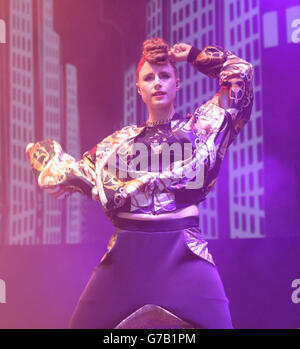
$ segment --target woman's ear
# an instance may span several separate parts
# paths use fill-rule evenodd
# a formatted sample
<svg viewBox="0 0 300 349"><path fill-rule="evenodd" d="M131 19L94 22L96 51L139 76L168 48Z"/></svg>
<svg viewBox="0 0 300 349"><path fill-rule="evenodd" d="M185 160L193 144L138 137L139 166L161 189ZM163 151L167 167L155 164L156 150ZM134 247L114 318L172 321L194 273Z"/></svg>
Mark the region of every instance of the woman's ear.
<svg viewBox="0 0 300 349"><path fill-rule="evenodd" d="M179 90L180 88L180 79L177 79L176 82L176 90Z"/></svg>
<svg viewBox="0 0 300 349"><path fill-rule="evenodd" d="M138 83L136 83L137 91L140 95L141 93Z"/></svg>

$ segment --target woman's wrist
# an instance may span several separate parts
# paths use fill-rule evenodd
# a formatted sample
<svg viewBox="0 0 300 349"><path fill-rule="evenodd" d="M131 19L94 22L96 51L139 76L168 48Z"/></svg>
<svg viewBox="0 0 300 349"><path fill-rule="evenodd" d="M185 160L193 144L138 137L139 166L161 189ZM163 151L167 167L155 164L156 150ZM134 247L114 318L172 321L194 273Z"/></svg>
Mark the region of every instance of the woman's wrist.
<svg viewBox="0 0 300 349"><path fill-rule="evenodd" d="M187 62L191 63L195 61L196 58L201 51L197 48L194 46L192 46L187 57Z"/></svg>

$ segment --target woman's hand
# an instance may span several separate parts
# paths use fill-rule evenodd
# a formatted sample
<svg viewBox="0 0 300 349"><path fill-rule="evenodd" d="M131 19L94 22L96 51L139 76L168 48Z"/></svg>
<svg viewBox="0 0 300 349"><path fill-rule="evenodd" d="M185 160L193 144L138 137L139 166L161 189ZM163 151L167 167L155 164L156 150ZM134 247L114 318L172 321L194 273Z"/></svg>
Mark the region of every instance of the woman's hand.
<svg viewBox="0 0 300 349"><path fill-rule="evenodd" d="M43 170L48 162L52 159L55 154L54 148L55 144L55 141L50 140L52 139L48 139L39 142L33 143L29 143L26 148L25 152L29 160L34 172L36 176L38 176L42 170Z"/></svg>
<svg viewBox="0 0 300 349"><path fill-rule="evenodd" d="M187 61L187 58L190 50L192 46L184 43L178 43L180 44L175 44L168 52L170 59L176 62L182 62Z"/></svg>

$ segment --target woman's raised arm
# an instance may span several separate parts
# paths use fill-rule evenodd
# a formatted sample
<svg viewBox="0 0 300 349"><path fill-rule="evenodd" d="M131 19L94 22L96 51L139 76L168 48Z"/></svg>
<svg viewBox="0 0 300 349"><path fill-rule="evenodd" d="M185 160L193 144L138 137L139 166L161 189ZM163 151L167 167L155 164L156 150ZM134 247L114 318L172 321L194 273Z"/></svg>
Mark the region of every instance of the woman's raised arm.
<svg viewBox="0 0 300 349"><path fill-rule="evenodd" d="M235 55L229 51L218 46L206 46L202 51L194 47L191 48L187 60L199 71L211 78L219 78L220 89L214 96L195 111L195 127L204 134L204 138L212 137L215 138L222 128L223 125L230 127L230 133L227 145L228 147L240 131L250 118L253 102L253 67L250 63Z"/></svg>
<svg viewBox="0 0 300 349"><path fill-rule="evenodd" d="M54 140L47 139L42 141L34 143L29 143L26 148L26 154L28 157L39 186L41 188L54 197L59 199L63 199L75 192L79 192L93 199L97 200L98 195L97 194L95 168L96 158L96 146L90 151L84 153L82 159L78 161L70 155L64 152L60 144Z"/></svg>

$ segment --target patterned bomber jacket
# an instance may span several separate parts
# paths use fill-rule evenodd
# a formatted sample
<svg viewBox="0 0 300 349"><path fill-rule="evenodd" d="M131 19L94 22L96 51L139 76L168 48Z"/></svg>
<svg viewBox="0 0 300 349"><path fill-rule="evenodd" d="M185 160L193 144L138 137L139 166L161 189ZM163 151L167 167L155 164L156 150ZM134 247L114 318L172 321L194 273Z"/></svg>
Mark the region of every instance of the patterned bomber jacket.
<svg viewBox="0 0 300 349"><path fill-rule="evenodd" d="M202 50L192 47L188 56L188 62L197 70L209 77L219 79L220 89L211 99L196 109L194 113L184 118L173 117L170 122L171 133L180 144L189 143L193 146L188 156L178 160L168 167L158 172L134 169L135 176L121 177L118 172L122 157L120 154L128 153L136 138L141 135L147 126L127 126L105 138L89 151L85 152L79 161L63 151L59 143L51 139L29 144L26 150L39 186L56 198L62 199L74 192L80 192L101 203L106 213L113 223L116 213L129 206L131 212L140 212L156 214L173 211L179 208L178 201L183 202L182 207L203 201L215 183L224 156L227 149L250 118L253 102L253 69L252 65L225 49L212 44ZM212 258L207 249L207 242L202 239L200 228L185 229L185 240L191 251L213 264ZM108 245L108 254L117 238L117 233L114 233Z"/></svg>

